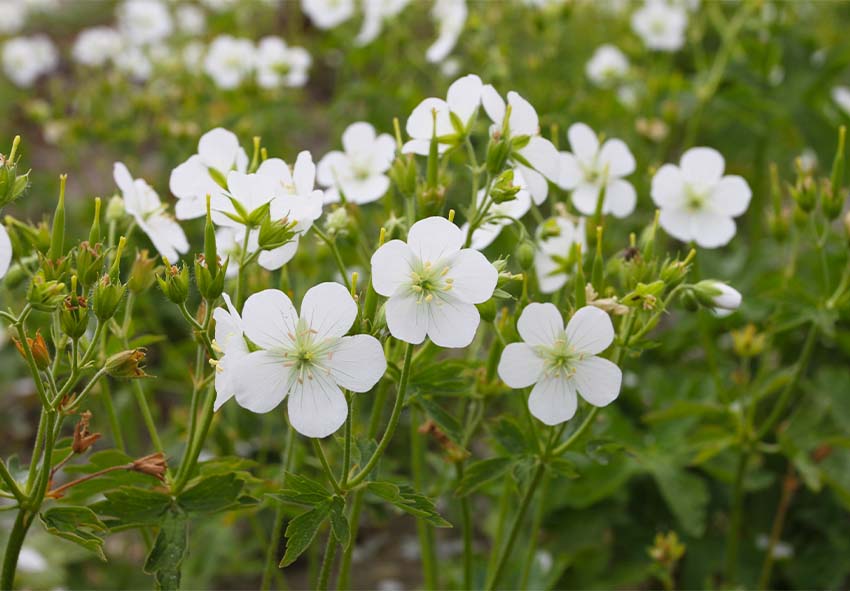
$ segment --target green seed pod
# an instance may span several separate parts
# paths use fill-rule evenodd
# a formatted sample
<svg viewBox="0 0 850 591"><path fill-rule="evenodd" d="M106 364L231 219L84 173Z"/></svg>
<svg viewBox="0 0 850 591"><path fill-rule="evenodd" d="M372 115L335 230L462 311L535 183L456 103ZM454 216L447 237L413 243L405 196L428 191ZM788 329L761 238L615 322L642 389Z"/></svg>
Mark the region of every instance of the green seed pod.
<svg viewBox="0 0 850 591"><path fill-rule="evenodd" d="M188 268L183 264L181 269L174 265L170 265L166 259L166 270L161 274L157 276L157 280L163 292L169 300L178 305L185 303L189 292L189 273Z"/></svg>
<svg viewBox="0 0 850 591"><path fill-rule="evenodd" d="M104 274L100 279L94 289L93 302L93 310L96 316L101 322L105 322L114 316L122 300L126 287L119 282L114 282L108 274Z"/></svg>

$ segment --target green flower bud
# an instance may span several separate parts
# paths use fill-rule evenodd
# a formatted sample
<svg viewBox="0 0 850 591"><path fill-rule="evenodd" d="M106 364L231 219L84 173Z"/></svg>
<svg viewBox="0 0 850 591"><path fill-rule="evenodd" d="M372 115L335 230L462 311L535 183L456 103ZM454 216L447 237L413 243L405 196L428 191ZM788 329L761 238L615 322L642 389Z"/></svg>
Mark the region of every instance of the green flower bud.
<svg viewBox="0 0 850 591"><path fill-rule="evenodd" d="M273 220L268 216L261 222L258 238L258 243L261 250L271 250L282 246L292 241L295 235L294 229L297 223L286 218L278 220Z"/></svg>
<svg viewBox="0 0 850 591"><path fill-rule="evenodd" d="M344 206L338 206L325 216L325 228L328 234L332 236L339 235L345 235L348 231L351 222L351 218L347 210Z"/></svg>
<svg viewBox="0 0 850 591"><path fill-rule="evenodd" d="M495 298L490 298L490 299L480 304L476 304L476 308L478 309L481 319L486 322L493 322L496 316L497 308Z"/></svg>
<svg viewBox="0 0 850 591"><path fill-rule="evenodd" d="M29 276L27 270L21 265L16 263L9 268L3 280L7 288L14 289L23 283Z"/></svg>
<svg viewBox="0 0 850 591"><path fill-rule="evenodd" d="M0 154L0 208L5 206L14 201L24 193L29 185L29 172L22 175L18 175L18 159L16 158L18 146L20 142L20 136L16 136L13 141L12 147L8 158Z"/></svg>
<svg viewBox="0 0 850 591"><path fill-rule="evenodd" d="M490 196L494 203L503 203L515 200L517 194L521 189L518 185L514 185L514 172L512 168L504 171L498 176L491 189Z"/></svg>
<svg viewBox="0 0 850 591"><path fill-rule="evenodd" d="M100 279L94 289L93 304L93 310L97 318L101 321L106 321L113 317L117 310L122 300L126 287L118 282L113 282L109 274L105 274Z"/></svg>
<svg viewBox="0 0 850 591"><path fill-rule="evenodd" d="M529 271L533 266L535 254L535 249L534 244L527 240L523 240L516 248L515 255L520 266L525 271Z"/></svg>
<svg viewBox="0 0 850 591"><path fill-rule="evenodd" d="M491 175L498 175L505 167L512 150L511 142L499 134L495 134L491 139L487 147L485 159L487 170Z"/></svg>
<svg viewBox="0 0 850 591"><path fill-rule="evenodd" d="M146 355L146 351L143 347L138 349L128 350L117 353L111 356L107 359L104 367L107 374L113 378L126 379L134 379L150 377L144 370L144 363Z"/></svg>
<svg viewBox="0 0 850 591"><path fill-rule="evenodd" d="M89 239L89 244L95 244L99 243L101 238L100 225L101 198L97 197L95 199L95 212L90 230Z"/></svg>
<svg viewBox="0 0 850 591"><path fill-rule="evenodd" d="M60 175L60 193L58 203L54 214L51 235L51 245L47 255L47 259L55 261L63 257L64 251L65 217L65 192L67 175Z"/></svg>
<svg viewBox="0 0 850 591"><path fill-rule="evenodd" d="M409 197L415 194L416 190L418 175L418 170L412 154L400 154L394 161L388 174L402 196Z"/></svg>
<svg viewBox="0 0 850 591"><path fill-rule="evenodd" d="M640 307L647 310L655 307L658 296L665 290L665 282L658 280L648 284L638 283L634 290L622 298L621 303L631 307Z"/></svg>
<svg viewBox="0 0 850 591"><path fill-rule="evenodd" d="M35 276L30 284L27 294L27 300L34 309L45 312L52 312L61 303L65 296L66 292L66 288L65 284L54 280L48 280L40 273Z"/></svg>
<svg viewBox="0 0 850 591"><path fill-rule="evenodd" d="M101 252L101 244L98 243L92 244L87 241L82 241L76 249L75 261L74 261L76 273L82 286L87 290L95 284L103 266L103 262L104 258Z"/></svg>
<svg viewBox="0 0 850 591"><path fill-rule="evenodd" d="M156 259L148 256L148 251L144 249L138 252L131 267L127 286L131 292L137 294L147 290L154 282L156 278Z"/></svg>
<svg viewBox="0 0 850 591"><path fill-rule="evenodd" d="M156 277L161 289L168 299L174 303L179 305L184 303L188 297L189 289L189 273L188 268L184 265L179 269L174 265L170 265L165 258L166 268L164 272Z"/></svg>
<svg viewBox="0 0 850 591"><path fill-rule="evenodd" d="M224 282L226 275L226 270L230 260L228 258L222 266L218 260L210 267L207 263L208 261L204 255L197 255L195 262L195 281L199 292L207 301L214 301L220 297L224 289Z"/></svg>
<svg viewBox="0 0 850 591"><path fill-rule="evenodd" d="M88 303L85 297L73 293L66 296L60 309L60 324L62 331L72 339L77 340L85 334L88 324Z"/></svg>
<svg viewBox="0 0 850 591"><path fill-rule="evenodd" d="M114 195L109 201L106 211L106 218L107 222L117 222L123 219L126 213L123 200L120 196Z"/></svg>
<svg viewBox="0 0 850 591"><path fill-rule="evenodd" d="M800 174L795 185L789 188L791 195L801 211L806 214L810 213L816 205L817 201L817 188L815 183L811 176L803 176Z"/></svg>
<svg viewBox="0 0 850 591"><path fill-rule="evenodd" d="M822 182L820 195L821 199L821 206L825 216L831 221L837 219L840 215L844 207L845 195L843 191L839 187L833 186L829 180L823 178Z"/></svg>

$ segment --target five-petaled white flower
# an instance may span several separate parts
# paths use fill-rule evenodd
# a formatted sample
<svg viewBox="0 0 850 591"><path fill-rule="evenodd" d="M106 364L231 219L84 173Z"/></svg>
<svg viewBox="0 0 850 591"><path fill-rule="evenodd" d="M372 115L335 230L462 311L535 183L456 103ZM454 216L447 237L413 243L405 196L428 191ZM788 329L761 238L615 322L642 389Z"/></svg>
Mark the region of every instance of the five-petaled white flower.
<svg viewBox="0 0 850 591"><path fill-rule="evenodd" d="M245 336L260 349L240 357L233 366L228 381L238 403L245 408L257 413L269 412L287 398L290 424L300 433L309 437L322 438L334 433L344 422L348 413L348 405L341 387L356 392L366 392L378 382L386 370L386 362L380 341L369 335L361 334L346 336L357 316L357 306L349 292L339 283L327 282L312 287L303 297L300 316L289 299L282 291L270 289L259 292L247 298L242 313L242 326Z"/></svg>
<svg viewBox="0 0 850 591"><path fill-rule="evenodd" d="M76 62L86 66L102 66L117 56L124 46L124 41L121 35L117 30L104 26L98 26L82 30L74 42L72 50L72 57Z"/></svg>
<svg viewBox="0 0 850 591"><path fill-rule="evenodd" d="M307 50L301 47L289 47L282 38L269 36L264 38L259 42L256 53L257 83L264 88L274 88L282 86L293 87L304 86L308 78L307 72L313 60Z"/></svg>
<svg viewBox="0 0 850 591"><path fill-rule="evenodd" d="M546 293L553 293L562 287L570 277L563 267L563 262L568 260L574 244L579 244L583 252L587 251L585 223L584 217L575 222L563 217L552 218L557 226L558 233L554 235L544 236L544 224L539 225L536 232L538 241L534 259L535 270L541 292Z"/></svg>
<svg viewBox="0 0 850 591"><path fill-rule="evenodd" d="M610 44L603 44L596 49L591 58L587 63L585 69L586 74L591 81L598 86L603 87L607 87L623 78L628 73L629 65L628 60L621 50L615 46Z"/></svg>
<svg viewBox="0 0 850 591"><path fill-rule="evenodd" d="M471 247L477 250L482 250L491 244L499 235L503 228L522 218L531 208L532 201L521 171L515 168L514 173L513 186L520 188L513 200L500 203L492 203L489 207L486 217L486 222L482 224L473 232L470 243ZM486 189L480 189L477 196L477 207L479 211L485 204ZM469 225L468 221L461 229L464 235L468 233Z"/></svg>
<svg viewBox="0 0 850 591"><path fill-rule="evenodd" d="M411 138L402 148L402 153L412 153L428 156L431 140L434 135L441 140L438 145L439 152L443 153L453 142L467 133L481 103L482 81L477 75L469 74L454 81L449 87L446 100L435 98L427 98L414 108L406 123L406 131ZM460 123L462 129L457 129L452 121L453 117ZM436 114L436 123L433 115Z"/></svg>
<svg viewBox="0 0 850 591"><path fill-rule="evenodd" d="M498 274L494 266L478 251L463 247L465 235L456 225L441 217L429 217L415 223L410 229L407 243L395 239L381 246L371 258L373 288L376 292L389 298L385 307L387 325L392 335L398 339L413 344L421 343L428 336L437 346L453 348L465 347L472 342L480 320L480 315L475 305L489 300L497 284Z"/></svg>
<svg viewBox="0 0 850 591"><path fill-rule="evenodd" d="M46 35L40 34L34 36L13 38L3 43L2 60L4 72L14 84L20 87L30 87L41 76L50 72L58 66L58 53L54 44Z"/></svg>
<svg viewBox="0 0 850 591"><path fill-rule="evenodd" d="M252 41L223 34L215 38L210 45L204 63L204 70L219 88L227 90L237 88L254 69L256 64L257 53Z"/></svg>
<svg viewBox="0 0 850 591"><path fill-rule="evenodd" d="M117 10L118 26L132 45L148 45L159 41L170 35L173 29L173 22L167 6L160 0L126 0Z"/></svg>
<svg viewBox="0 0 850 591"><path fill-rule="evenodd" d="M733 218L741 215L747 210L752 194L750 187L742 177L735 175L723 175L725 164L722 155L712 148L700 147L687 150L681 158L679 166L665 164L657 172L652 180L651 194L654 201L661 210L659 222L663 229L675 238L684 242L693 241L703 248L714 248L726 245L736 233L736 225Z"/></svg>
<svg viewBox="0 0 850 591"><path fill-rule="evenodd" d="M143 230L159 253L171 262L178 261L180 254L188 252L189 246L185 233L178 223L169 215L165 211L166 207L162 204L156 191L143 179L134 179L123 163L118 162L114 164L113 176L116 183L122 192L125 210L134 217L137 225Z"/></svg>
<svg viewBox="0 0 850 591"><path fill-rule="evenodd" d="M523 341L507 345L499 362L498 375L510 388L525 388L535 384L527 401L531 414L547 425L555 425L573 418L577 408L577 392L591 405L601 407L610 404L619 394L623 374L616 364L599 356L614 340L614 329L608 314L596 307L586 306L577 310L566 326L557 307L550 303L531 303L524 309L517 323L517 329Z"/></svg>
<svg viewBox="0 0 850 591"><path fill-rule="evenodd" d="M222 293L227 308L216 308L213 312L213 317L215 321L215 335L214 346L220 354L219 358L214 362L210 361L215 367L215 381L216 399L214 403L214 410L217 411L222 405L233 397L235 392L233 381L233 368L242 357L250 352L244 337L244 333L241 316L234 306L228 294Z"/></svg>
<svg viewBox="0 0 850 591"><path fill-rule="evenodd" d="M684 45L685 39L685 30L687 26L687 14L685 9L681 6L670 3L664 0L647 0L644 5L632 15L631 24L635 32L649 49L670 52L676 51Z"/></svg>
<svg viewBox="0 0 850 591"><path fill-rule="evenodd" d="M206 212L206 195L210 194L212 205L219 207L227 207L225 194L227 174L232 170L245 173L248 165L248 156L241 147L235 134L223 128L215 128L205 133L200 139L198 145L198 153L192 156L173 170L170 177L170 191L179 199L174 210L178 219L190 219L204 216Z"/></svg>
<svg viewBox="0 0 850 591"><path fill-rule="evenodd" d="M620 139L608 139L600 146L598 138L591 128L581 122L569 126L568 137L573 152L560 152L560 176L557 185L566 190L572 191L572 203L583 215L592 215L596 210L600 193L604 191L602 213L621 218L633 213L637 198L634 186L622 179L635 171L635 160L627 145Z"/></svg>
<svg viewBox="0 0 850 591"><path fill-rule="evenodd" d="M515 152L511 159L523 175L535 204L540 205L549 193L547 179L557 182L559 173L559 154L553 144L540 136L539 119L534 107L518 93L511 91L507 93L507 103L511 108L507 128L510 138L527 137L527 143ZM490 134L501 133L505 127L504 122L507 107L505 102L492 85L487 85L482 88L481 98L483 107L493 123Z"/></svg>
<svg viewBox="0 0 850 591"><path fill-rule="evenodd" d="M385 173L391 166L395 153L395 142L390 134L377 135L372 125L365 122L357 122L348 126L342 136L343 151L332 151L325 155L318 164L317 177L319 184L329 188L325 192L325 203L339 202L341 192L347 201L359 204L372 202L383 196L389 188L390 180Z"/></svg>

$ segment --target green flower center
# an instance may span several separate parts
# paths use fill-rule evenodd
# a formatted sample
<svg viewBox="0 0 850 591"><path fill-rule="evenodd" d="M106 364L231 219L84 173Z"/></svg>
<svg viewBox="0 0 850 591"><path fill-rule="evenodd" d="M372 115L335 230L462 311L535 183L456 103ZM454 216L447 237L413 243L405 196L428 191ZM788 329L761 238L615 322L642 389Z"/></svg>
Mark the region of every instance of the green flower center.
<svg viewBox="0 0 850 591"><path fill-rule="evenodd" d="M536 347L537 353L544 361L544 372L547 377L553 377L568 378L573 376L576 371L576 363L584 359L586 355L577 351L567 342L566 338L562 337L549 346L541 345Z"/></svg>
<svg viewBox="0 0 850 591"><path fill-rule="evenodd" d="M411 286L412 291L418 295L417 300L419 304L423 301L430 303L434 299L435 293L438 297L442 294L451 290L453 285L453 279L446 277L449 271L449 266L444 264L434 265L429 260L417 266L410 274Z"/></svg>

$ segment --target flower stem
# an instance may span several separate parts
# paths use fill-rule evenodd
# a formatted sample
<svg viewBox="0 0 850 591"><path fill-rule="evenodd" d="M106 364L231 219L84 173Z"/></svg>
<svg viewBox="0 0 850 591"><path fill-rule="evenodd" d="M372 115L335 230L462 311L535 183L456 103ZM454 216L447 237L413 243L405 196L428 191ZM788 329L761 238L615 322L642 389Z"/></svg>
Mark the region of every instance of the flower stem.
<svg viewBox="0 0 850 591"><path fill-rule="evenodd" d="M346 288L350 291L352 287L350 278L340 252L336 244L335 240L330 237L319 228L318 225L313 225L312 229L329 248L333 255L339 271L341 275Z"/></svg>
<svg viewBox="0 0 850 591"><path fill-rule="evenodd" d="M19 511L7 541L2 568L2 574L0 574L0 590L7 591L12 591L19 556L26 534L32 522L34 515L23 509Z"/></svg>
<svg viewBox="0 0 850 591"><path fill-rule="evenodd" d="M462 524L463 548L463 589L473 589L473 541L472 537L473 529L470 504L468 496L464 495L460 500ZM464 473L464 466L462 461L456 464L456 476L458 482L462 481Z"/></svg>
<svg viewBox="0 0 850 591"><path fill-rule="evenodd" d="M421 564L425 589L430 591L438 588L438 578L435 560L434 533L430 525L422 517L416 517L416 525L420 548ZM415 407L411 407L410 426L411 465L412 467L413 483L416 489L421 492L425 485L424 467L425 461L425 449L422 435L418 431L418 412Z"/></svg>
<svg viewBox="0 0 850 591"><path fill-rule="evenodd" d="M317 589L324 591L328 589L331 571L335 557L337 545L334 538L333 532L329 530L326 547L317 585Z"/></svg>
<svg viewBox="0 0 850 591"><path fill-rule="evenodd" d="M740 532L744 493L743 486L751 451L747 450L740 455L733 485L732 500L732 506L729 529L727 533L726 552L725 580L728 585L732 585L736 578Z"/></svg>
<svg viewBox="0 0 850 591"><path fill-rule="evenodd" d="M319 439L315 438L311 438L311 442L317 457L318 457L329 481L337 494L342 494L342 490L333 473L322 447Z"/></svg>
<svg viewBox="0 0 850 591"><path fill-rule="evenodd" d="M271 538L267 547L266 562L261 587L261 591L269 591L272 577L278 567L278 559L277 552L282 534L285 515L281 504L278 504L275 511ZM294 450L296 442L296 431L290 425L287 437L285 454L280 482L281 489L285 487L287 473L291 471L294 463L295 455Z"/></svg>
<svg viewBox="0 0 850 591"><path fill-rule="evenodd" d="M774 550L780 539L788 511L798 485L794 472L794 466L790 462L782 486L782 493L773 522L764 560L758 584L758 589L763 590L767 589L770 583L771 575L774 559Z"/></svg>

